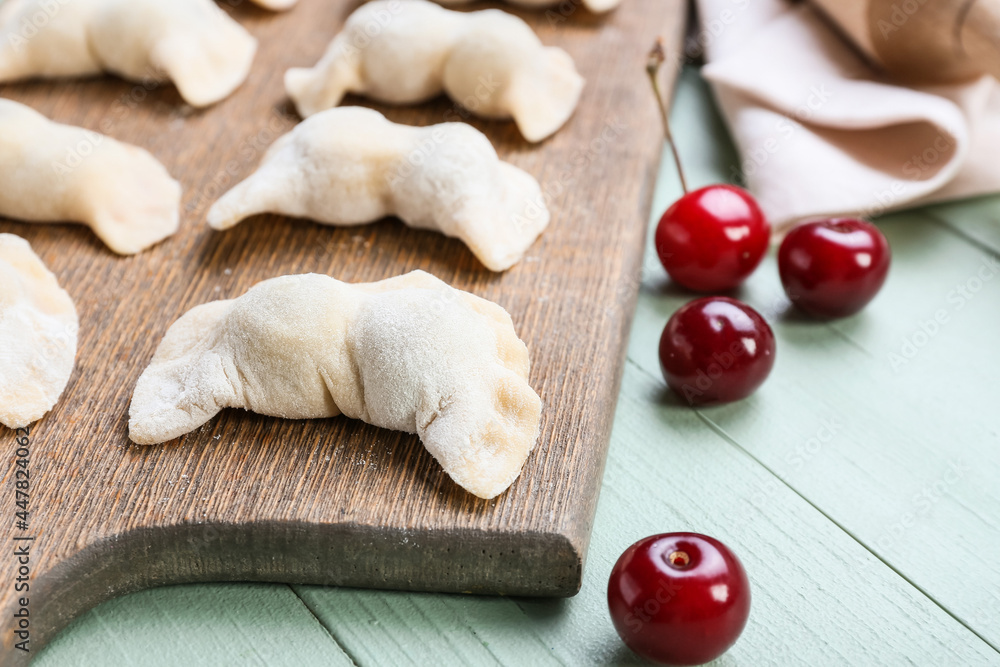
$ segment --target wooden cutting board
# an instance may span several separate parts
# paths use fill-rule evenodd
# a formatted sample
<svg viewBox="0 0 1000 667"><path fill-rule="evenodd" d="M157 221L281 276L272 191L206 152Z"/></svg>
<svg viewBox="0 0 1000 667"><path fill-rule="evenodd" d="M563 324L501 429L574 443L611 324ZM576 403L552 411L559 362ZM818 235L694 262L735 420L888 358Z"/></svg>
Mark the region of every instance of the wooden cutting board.
<svg viewBox="0 0 1000 667"><path fill-rule="evenodd" d="M15 435L2 430L5 556L0 562L3 663L26 657L12 648L19 598L28 597L32 653L79 613L115 595L163 584L224 580L273 581L398 589L540 596L572 596L580 585L636 296L646 226L663 134L645 77L646 55L657 34L679 46L686 3L682 0L626 0L617 11L599 18L567 1L552 11L512 10L534 25L544 42L568 49L588 83L577 113L564 129L542 145L528 145L510 123L467 118L493 141L503 158L536 175L550 199L553 223L523 261L502 275L486 271L460 242L388 220L367 226L336 228L275 216L262 216L221 234L204 224L205 210L221 193L256 169L263 150L298 121L282 89L286 68L314 64L355 3L305 0L289 14L273 14L240 2L231 13L261 41L251 78L230 99L201 112L185 106L171 85L153 89L112 78L0 86L0 95L28 104L57 121L83 126L150 149L185 186L183 228L167 242L131 258L114 257L84 226L0 222L0 230L25 237L75 299L81 324L77 366L59 405L31 429L29 528L15 529ZM493 502L477 499L452 483L414 436L383 430L346 418L289 422L230 409L196 432L164 446L143 447L129 443L126 416L133 386L170 324L186 310L209 300L237 297L258 281L289 273L320 272L350 282L379 280L419 268L507 308L532 357L531 383L544 401L541 437L518 482ZM452 103L443 98L415 108L375 107L397 122L424 125L463 117ZM29 593L14 591L20 565L12 552L30 543Z"/></svg>

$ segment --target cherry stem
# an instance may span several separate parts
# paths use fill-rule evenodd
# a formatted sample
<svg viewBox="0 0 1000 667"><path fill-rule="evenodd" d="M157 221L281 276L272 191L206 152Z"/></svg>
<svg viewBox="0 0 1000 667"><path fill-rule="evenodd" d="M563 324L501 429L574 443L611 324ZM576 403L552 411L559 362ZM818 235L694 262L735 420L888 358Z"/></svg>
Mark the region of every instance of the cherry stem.
<svg viewBox="0 0 1000 667"><path fill-rule="evenodd" d="M671 150L676 166L684 193L688 194L689 190L678 151L672 135L668 113L664 102L659 83L659 71L666 59L662 38L658 38L649 56L647 71L660 113L666 138Z"/></svg>
<svg viewBox="0 0 1000 667"><path fill-rule="evenodd" d="M683 551L678 550L673 552L668 556L668 560L671 565L677 568L681 568L682 569L689 565L691 560L689 554Z"/></svg>

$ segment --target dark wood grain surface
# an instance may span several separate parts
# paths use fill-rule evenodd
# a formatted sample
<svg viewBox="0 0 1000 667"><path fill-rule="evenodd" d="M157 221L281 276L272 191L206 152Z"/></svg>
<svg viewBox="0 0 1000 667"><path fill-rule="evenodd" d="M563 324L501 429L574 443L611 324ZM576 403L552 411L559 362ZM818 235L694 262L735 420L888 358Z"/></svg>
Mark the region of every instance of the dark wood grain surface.
<svg viewBox="0 0 1000 667"><path fill-rule="evenodd" d="M55 120L94 129L149 149L184 186L184 215L179 233L152 249L128 259L114 256L83 225L25 224L0 218L0 230L26 237L76 301L81 325L77 366L59 405L31 429L30 529L15 531L14 433L2 430L5 553L12 553L14 534L31 535L30 593L15 593L18 563L10 555L0 560L4 662L24 659L14 643L12 616L19 597L29 597L33 651L80 612L110 597L149 586L208 580L260 580L420 590L565 597L578 591L599 489L638 281L645 231L662 134L645 80L645 56L656 34L679 42L685 3L680 0L625 0L619 10L598 18L566 1L560 10L518 13L536 28L544 42L568 49L588 83L576 114L564 129L540 146L526 144L512 123L466 119L492 139L502 157L536 176L549 197L553 223L522 262L504 274L490 273L457 241L388 220L367 226L340 228L264 215L223 233L211 231L203 221L206 210L222 192L254 170L265 148L298 121L283 91L282 76L287 67L314 64L354 4L305 0L289 14L273 14L242 3L229 11L261 41L251 78L231 98L202 112L186 107L170 85L153 89L112 78L0 86L0 95L29 105ZM346 418L289 422L230 409L199 430L164 446L131 445L126 427L131 390L169 325L189 308L211 300L236 297L258 281L290 273L321 272L349 282L380 280L419 268L507 308L532 357L531 383L544 402L541 437L521 476L507 493L491 501L479 500L452 483L414 436L383 430ZM423 125L464 118L464 113L444 98L416 108L376 107L396 122Z"/></svg>

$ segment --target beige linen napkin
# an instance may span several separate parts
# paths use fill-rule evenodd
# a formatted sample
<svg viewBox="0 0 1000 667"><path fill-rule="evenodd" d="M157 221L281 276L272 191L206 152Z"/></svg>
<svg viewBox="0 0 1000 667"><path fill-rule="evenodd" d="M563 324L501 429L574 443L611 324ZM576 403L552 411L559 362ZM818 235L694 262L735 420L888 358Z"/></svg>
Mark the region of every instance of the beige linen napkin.
<svg viewBox="0 0 1000 667"><path fill-rule="evenodd" d="M990 76L964 84L913 89L894 84L874 70L810 5L782 0L699 0L702 30L698 38L705 47L708 64L701 71L711 85L739 149L746 183L778 230L810 216L869 215L925 203L1000 191L1000 84Z"/></svg>

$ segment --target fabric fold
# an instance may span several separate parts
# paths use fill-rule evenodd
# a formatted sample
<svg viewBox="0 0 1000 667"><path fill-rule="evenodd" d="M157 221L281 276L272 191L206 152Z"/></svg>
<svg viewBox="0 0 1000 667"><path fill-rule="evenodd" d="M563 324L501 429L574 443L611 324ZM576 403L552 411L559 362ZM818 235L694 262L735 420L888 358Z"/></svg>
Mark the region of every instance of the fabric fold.
<svg viewBox="0 0 1000 667"><path fill-rule="evenodd" d="M699 0L703 27L713 35L706 45L708 63L702 74L712 85L719 105L741 154L743 176L773 224L780 230L807 218L832 215L873 215L915 204L1000 191L1000 170L991 159L1000 149L1000 88L992 77L950 86L915 89L896 85L877 71L809 5L778 0Z"/></svg>

